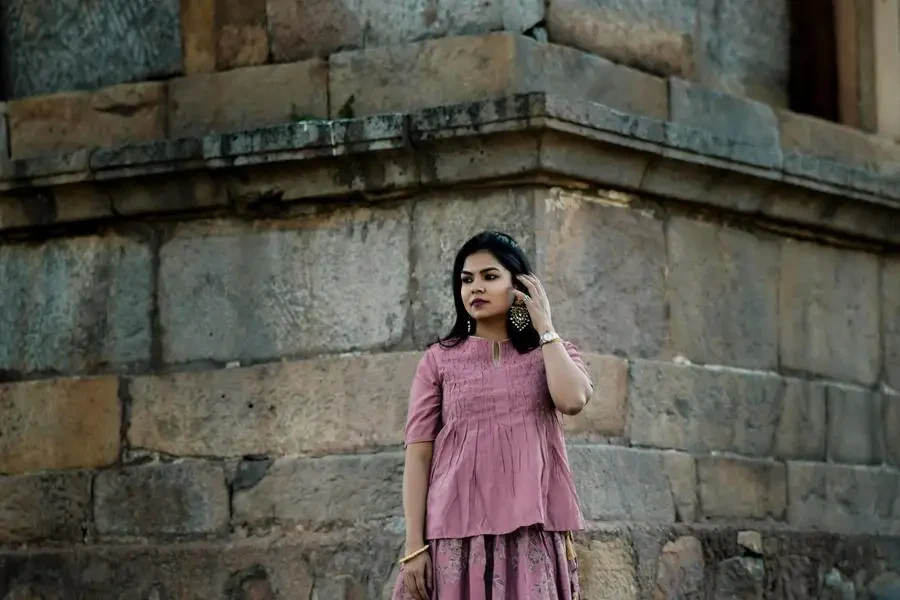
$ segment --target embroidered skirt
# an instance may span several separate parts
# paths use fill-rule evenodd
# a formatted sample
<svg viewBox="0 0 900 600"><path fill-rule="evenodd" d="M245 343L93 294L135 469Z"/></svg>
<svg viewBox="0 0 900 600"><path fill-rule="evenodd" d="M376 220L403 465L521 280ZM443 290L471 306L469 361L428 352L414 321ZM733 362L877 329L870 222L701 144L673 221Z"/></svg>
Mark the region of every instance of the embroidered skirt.
<svg viewBox="0 0 900 600"><path fill-rule="evenodd" d="M576 558L569 533L547 532L537 526L518 529L510 534L478 536L460 539L440 539L431 542L430 554L434 573L430 600L580 600ZM405 588L402 565L391 600L410 600L414 597Z"/></svg>

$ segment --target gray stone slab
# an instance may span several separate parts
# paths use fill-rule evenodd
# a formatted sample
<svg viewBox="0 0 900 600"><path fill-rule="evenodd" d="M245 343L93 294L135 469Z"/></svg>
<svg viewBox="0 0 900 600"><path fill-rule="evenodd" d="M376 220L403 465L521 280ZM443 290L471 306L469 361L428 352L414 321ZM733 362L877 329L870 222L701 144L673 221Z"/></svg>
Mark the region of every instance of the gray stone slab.
<svg viewBox="0 0 900 600"><path fill-rule="evenodd" d="M200 360L255 361L285 356L380 348L398 343L405 333L408 305L410 224L406 207L345 209L329 215L255 228L235 223L212 222L181 226L161 248L159 298L164 361L174 363Z"/></svg>
<svg viewBox="0 0 900 600"><path fill-rule="evenodd" d="M551 190L537 199L535 229L541 233L537 240L537 271L547 290L552 308L554 325L583 347L604 353L614 353L640 357L655 357L660 352L666 336L666 322L664 276L666 257L665 239L662 222L642 211L627 208L588 194Z"/></svg>
<svg viewBox="0 0 900 600"><path fill-rule="evenodd" d="M788 473L788 521L792 526L850 534L876 533L882 535L897 535L900 531L900 472L880 468L860 466L850 466L789 461L787 465Z"/></svg>
<svg viewBox="0 0 900 600"><path fill-rule="evenodd" d="M331 456L320 458L282 458L275 460L262 479L253 486L234 492L232 521L236 524L262 524L273 521L281 524L382 519L402 515L403 453L390 452L364 456Z"/></svg>
<svg viewBox="0 0 900 600"><path fill-rule="evenodd" d="M779 341L781 366L839 379L869 385L877 380L881 364L881 348L878 301L878 258L871 254L785 239L782 243L779 289Z"/></svg>
<svg viewBox="0 0 900 600"><path fill-rule="evenodd" d="M884 418L883 416L884 429L883 433L885 444L885 461L895 467L900 467L900 395L894 394L884 394L883 398Z"/></svg>
<svg viewBox="0 0 900 600"><path fill-rule="evenodd" d="M892 178L877 174L864 168L851 165L828 158L801 153L793 150L784 153L784 162L783 166L785 173L809 179L814 181L891 197L897 197L897 191L893 184Z"/></svg>
<svg viewBox="0 0 900 600"><path fill-rule="evenodd" d="M828 417L828 459L833 462L881 465L884 455L883 396L869 390L831 385L827 387Z"/></svg>
<svg viewBox="0 0 900 600"><path fill-rule="evenodd" d="M116 148L98 148L91 153L90 160L90 169L95 170L128 167L140 167L158 163L190 161L203 158L203 147L202 140L198 138L180 138L182 139L165 140L121 146Z"/></svg>
<svg viewBox="0 0 900 600"><path fill-rule="evenodd" d="M96 476L94 487L94 512L98 534L104 535L133 535L140 536L171 535L219 532L228 525L229 500L224 471L221 465L204 461L187 460L174 463L149 464L103 471Z"/></svg>
<svg viewBox="0 0 900 600"><path fill-rule="evenodd" d="M151 253L146 243L110 234L103 237L78 237L51 241L38 245L0 245L0 281L5 282L0 305L0 369L22 372L49 371L68 373L86 371L102 367L120 367L149 361L151 344L150 314L152 303Z"/></svg>
<svg viewBox="0 0 900 600"><path fill-rule="evenodd" d="M180 22L180 5L178 0L120 0L101 2L82 0L62 0L36 3L25 0L12 0L3 4L0 33L6 51L2 57L7 97L13 98L78 89L93 89L117 83L161 78L179 73L182 67L182 52Z"/></svg>
<svg viewBox="0 0 900 600"><path fill-rule="evenodd" d="M612 446L593 446L569 445L568 453L584 517L590 520L617 520L663 522L673 522L675 517L675 502L671 485L667 475L663 453Z"/></svg>
<svg viewBox="0 0 900 600"><path fill-rule="evenodd" d="M509 190L436 194L417 202L413 210L414 252L413 276L417 292L413 306L416 344L422 345L448 333L454 322L453 286L460 285L452 280L453 261L458 250L472 236L484 230L499 230L511 235L524 250L530 260L534 261L534 191L527 188L513 188Z"/></svg>
<svg viewBox="0 0 900 600"><path fill-rule="evenodd" d="M667 239L669 264L667 281L670 309L672 350L696 362L731 365L759 369L776 368L778 361L778 277L779 249L776 242L745 232L677 217L670 220Z"/></svg>
<svg viewBox="0 0 900 600"><path fill-rule="evenodd" d="M884 375L886 382L896 390L900 391L900 259L887 257L883 259L881 278L881 312L882 334L884 338Z"/></svg>
<svg viewBox="0 0 900 600"><path fill-rule="evenodd" d="M773 518L779 520L784 519L787 501L786 486L786 471L784 463L714 456L702 456L697 458L697 472L701 515L707 518L762 519Z"/></svg>
<svg viewBox="0 0 900 600"><path fill-rule="evenodd" d="M64 472L35 474L12 477L0 477L0 542L5 544L51 540L78 543L83 540L83 528L90 520L90 484L91 474L85 471L68 471Z"/></svg>
<svg viewBox="0 0 900 600"><path fill-rule="evenodd" d="M779 122L774 112L768 105L729 95L672 77L669 81L669 117L671 122L667 126L666 135L668 143L677 148L757 166L772 168L780 168L783 162L779 139Z"/></svg>

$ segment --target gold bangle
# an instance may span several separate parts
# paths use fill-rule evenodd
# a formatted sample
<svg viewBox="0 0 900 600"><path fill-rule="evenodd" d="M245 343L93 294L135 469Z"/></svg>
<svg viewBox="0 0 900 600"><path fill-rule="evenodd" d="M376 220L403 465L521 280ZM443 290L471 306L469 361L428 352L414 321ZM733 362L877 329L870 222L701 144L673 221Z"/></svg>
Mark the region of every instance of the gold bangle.
<svg viewBox="0 0 900 600"><path fill-rule="evenodd" d="M415 558L423 553L429 549L429 545L427 543L426 545L402 558L399 561L400 564L404 564Z"/></svg>

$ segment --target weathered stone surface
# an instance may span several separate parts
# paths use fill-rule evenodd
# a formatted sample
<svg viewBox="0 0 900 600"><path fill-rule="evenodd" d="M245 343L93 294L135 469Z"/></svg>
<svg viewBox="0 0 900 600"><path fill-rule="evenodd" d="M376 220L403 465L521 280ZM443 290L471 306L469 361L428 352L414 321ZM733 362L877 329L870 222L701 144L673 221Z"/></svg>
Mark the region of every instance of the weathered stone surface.
<svg viewBox="0 0 900 600"><path fill-rule="evenodd" d="M11 153L14 158L30 157L45 154L70 151L95 146L112 146L135 141L163 138L166 134L166 89L163 83L147 82L143 83L118 85L93 92L71 92L12 101L8 105L9 132Z"/></svg>
<svg viewBox="0 0 900 600"><path fill-rule="evenodd" d="M416 203L413 209L413 251L415 258L412 274L417 293L413 306L415 327L414 338L419 345L431 342L448 332L455 319L452 289L460 283L452 281L452 268L455 254L467 239L484 230L500 230L512 236L532 260L534 256L534 233L533 216L535 201L535 191L528 188L513 188L508 190L481 192L470 192L466 194L437 194Z"/></svg>
<svg viewBox="0 0 900 600"><path fill-rule="evenodd" d="M746 3L739 0L698 0L697 47L699 51L697 74L701 82L737 96L744 96L778 106L787 106L790 48L790 20L788 0L766 0L762 2Z"/></svg>
<svg viewBox="0 0 900 600"><path fill-rule="evenodd" d="M102 191L111 202L116 215L135 215L209 208L228 205L229 199L227 195L221 188L217 178L203 172L194 172L173 178L161 178L152 185L147 185L146 180L121 179L106 184Z"/></svg>
<svg viewBox="0 0 900 600"><path fill-rule="evenodd" d="M563 417L567 439L595 439L603 437L624 435L627 410L626 398L627 384L627 362L617 357L584 352L583 356L594 385L594 393L582 412L573 417Z"/></svg>
<svg viewBox="0 0 900 600"><path fill-rule="evenodd" d="M676 217L670 221L667 238L669 262L667 282L671 314L671 341L673 350L696 362L731 365L759 369L769 369L777 366L778 292L777 288L779 249L775 242L738 230Z"/></svg>
<svg viewBox="0 0 900 600"><path fill-rule="evenodd" d="M689 76L694 70L693 51L696 16L696 0L677 0L673 3L659 0L646 0L639 2L623 0L551 0L548 9L548 27L551 41L580 48L618 62L656 73Z"/></svg>
<svg viewBox="0 0 900 600"><path fill-rule="evenodd" d="M878 576L869 584L868 589L869 596L874 600L897 600L900 596L900 574L893 571L889 571Z"/></svg>
<svg viewBox="0 0 900 600"><path fill-rule="evenodd" d="M604 353L646 357L656 356L662 348L666 335L664 276L666 251L662 223L639 211L612 205L603 199L586 194L565 192L553 189L537 202L535 229L542 234L537 239L537 271L546 287L553 310L554 325L583 347Z"/></svg>
<svg viewBox="0 0 900 600"><path fill-rule="evenodd" d="M882 398L884 411L883 422L884 426L883 437L885 444L885 462L896 467L900 467L900 395L892 394L884 394Z"/></svg>
<svg viewBox="0 0 900 600"><path fill-rule="evenodd" d="M900 259L884 259L881 277L881 294L882 334L884 338L884 373L886 382L895 389L900 391Z"/></svg>
<svg viewBox="0 0 900 600"><path fill-rule="evenodd" d="M215 17L217 28L217 44L216 63L219 70L266 63L269 52L267 29L266 0L217 0Z"/></svg>
<svg viewBox="0 0 900 600"><path fill-rule="evenodd" d="M311 117L326 118L328 110L327 89L328 76L326 63L320 59L289 64L248 67L217 73L201 74L170 80L169 85L168 107L169 111L169 133L171 137L241 130L301 120Z"/></svg>
<svg viewBox="0 0 900 600"><path fill-rule="evenodd" d="M779 290L779 338L781 366L870 385L876 380L880 366L880 350L878 306L878 262L876 257L866 253L832 248L804 242L785 240L782 244Z"/></svg>
<svg viewBox="0 0 900 600"><path fill-rule="evenodd" d="M665 544L662 549L657 569L656 586L653 592L653 600L667 600L675 598L689 600L699 600L705 597L704 569L705 567L702 544L695 536L683 536Z"/></svg>
<svg viewBox="0 0 900 600"><path fill-rule="evenodd" d="M32 549L22 552L0 553L0 569L5 577L0 590L8 600L23 598L115 600L261 600L310 598L314 587L326 580L337 581L349 579L366 591L365 595L352 600L378 598L402 545L402 534L378 528L355 527L328 533L305 533L278 539L271 538L167 544L123 544L78 546L67 550ZM342 600L329 596L326 600Z"/></svg>
<svg viewBox="0 0 900 600"><path fill-rule="evenodd" d="M700 505L700 513L708 518L764 519L768 518L783 519L787 501L786 488L786 472L784 464L780 463L713 456L702 456L697 458Z"/></svg>
<svg viewBox="0 0 900 600"><path fill-rule="evenodd" d="M584 598L601 598L613 600L637 600L639 592L631 546L627 540L620 537L607 540L601 539L590 540L577 549L579 580Z"/></svg>
<svg viewBox="0 0 900 600"><path fill-rule="evenodd" d="M871 467L799 462L790 461L787 466L789 491L788 521L791 525L840 533L873 533L897 535L900 531L900 474L894 471Z"/></svg>
<svg viewBox="0 0 900 600"><path fill-rule="evenodd" d="M635 444L700 452L727 451L753 456L806 457L823 458L825 437L825 395L821 385L792 379L782 380L774 375L719 368L714 369L637 360L632 363L630 372L629 417L631 439Z"/></svg>
<svg viewBox="0 0 900 600"><path fill-rule="evenodd" d="M675 515L675 508L670 485L664 466L662 453L611 446L592 446L572 445L567 449L585 519L594 520L620 520L673 522Z"/></svg>
<svg viewBox="0 0 900 600"><path fill-rule="evenodd" d="M97 530L102 535L168 535L219 532L228 525L229 501L224 472L221 465L193 460L172 463L150 464L104 471L96 476L94 487L94 512Z"/></svg>
<svg viewBox="0 0 900 600"><path fill-rule="evenodd" d="M838 386L827 386L828 414L828 459L834 462L868 464L881 464L884 454L883 396L868 390Z"/></svg>
<svg viewBox="0 0 900 600"><path fill-rule="evenodd" d="M676 78L670 78L669 83L669 114L671 122L667 127L667 142L673 146L702 154L724 158L761 167L780 168L782 161L777 117L770 106L754 101L729 95Z"/></svg>
<svg viewBox="0 0 900 600"><path fill-rule="evenodd" d="M409 220L405 208L348 209L295 222L282 222L276 227L251 228L236 224L211 222L181 226L160 251L160 319L163 329L163 357L168 363L201 360L260 360L289 355L388 347L402 340L407 315L409 266Z"/></svg>
<svg viewBox="0 0 900 600"><path fill-rule="evenodd" d="M83 535L82 527L90 519L90 474L82 471L64 472L27 475L12 477L0 477L0 542L5 544L43 540L56 540L81 543Z"/></svg>
<svg viewBox="0 0 900 600"><path fill-rule="evenodd" d="M745 550L755 554L761 555L763 552L762 537L759 531L748 530L738 531L737 539L738 545L742 547Z"/></svg>
<svg viewBox="0 0 900 600"><path fill-rule="evenodd" d="M51 192L46 188L34 187L18 188L0 195L0 230L24 227L44 226L59 223L65 223L113 216L112 207L109 198L97 192L95 188L88 184L72 184L54 188Z"/></svg>
<svg viewBox="0 0 900 600"><path fill-rule="evenodd" d="M243 368L134 378L127 386L132 399L131 422L128 433L131 446L178 455L283 455L350 451L402 443L409 389L421 353L409 352L320 359Z"/></svg>
<svg viewBox="0 0 900 600"><path fill-rule="evenodd" d="M540 168L549 175L557 175L587 184L593 183L605 187L633 189L638 188L653 159L653 154L610 145L600 144L593 140L582 138L561 132L549 131L540 138Z"/></svg>
<svg viewBox="0 0 900 600"><path fill-rule="evenodd" d="M121 0L96 3L83 0L66 0L48 3L36 3L25 0L16 0L4 3L0 17L3 47L7 49L2 58L2 70L5 74L6 97L14 98L77 89L91 89L122 82L163 78L178 73L182 67L182 51L178 0Z"/></svg>
<svg viewBox="0 0 900 600"><path fill-rule="evenodd" d="M669 482L676 513L676 521L689 523L696 521L698 500L697 491L697 481L695 460L691 455L679 452L668 451L662 453L663 467Z"/></svg>
<svg viewBox="0 0 900 600"><path fill-rule="evenodd" d="M401 453L390 452L364 456L331 456L320 458L281 458L276 460L265 475L255 486L234 491L232 521L237 524L261 525L275 521L287 524L292 523L371 520L402 515L402 491L403 457Z"/></svg>
<svg viewBox="0 0 900 600"><path fill-rule="evenodd" d="M717 565L716 573L714 598L723 600L727 599L742 600L762 600L765 581L766 577L764 560L760 558L744 557L734 557L725 560Z"/></svg>
<svg viewBox="0 0 900 600"><path fill-rule="evenodd" d="M317 56L324 57L340 50L378 46L398 46L431 38L486 33L502 29L516 33L524 32L539 23L544 18L544 4L538 0L441 0L432 2L428 0L374 2L323 0L308 1L294 0L267 0L269 30L273 56L276 61L289 61Z"/></svg>
<svg viewBox="0 0 900 600"><path fill-rule="evenodd" d="M822 578L822 590L820 598L823 600L856 600L856 595L855 585L852 580L848 580L839 569L833 568Z"/></svg>
<svg viewBox="0 0 900 600"><path fill-rule="evenodd" d="M150 359L151 257L147 244L113 234L101 237L82 237L51 241L38 245L0 245L0 281L5 282L0 301L0 369L21 372L46 371L69 373L104 367L119 368Z"/></svg>
<svg viewBox="0 0 900 600"><path fill-rule="evenodd" d="M218 0L193 0L189 2L180 2L181 36L183 47L183 60L184 74L189 75L200 73L214 72L216 68L217 37L216 33L216 11Z"/></svg>
<svg viewBox="0 0 900 600"><path fill-rule="evenodd" d="M120 408L117 396L117 381L111 378L44 380L0 385L0 413L2 420L0 439L0 473L19 473L41 470L104 466L112 463L118 458L120 441Z"/></svg>

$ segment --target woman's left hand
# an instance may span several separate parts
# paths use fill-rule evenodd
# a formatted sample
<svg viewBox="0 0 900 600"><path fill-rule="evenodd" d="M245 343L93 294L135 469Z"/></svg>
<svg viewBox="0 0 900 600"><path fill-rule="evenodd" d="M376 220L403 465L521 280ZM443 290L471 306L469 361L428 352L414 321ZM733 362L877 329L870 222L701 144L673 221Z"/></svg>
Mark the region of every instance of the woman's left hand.
<svg viewBox="0 0 900 600"><path fill-rule="evenodd" d="M549 300L542 284L534 275L525 275L523 274L518 276L518 280L528 289L530 296L518 290L513 290L519 301L524 303L529 313L532 324L539 334L553 330Z"/></svg>

